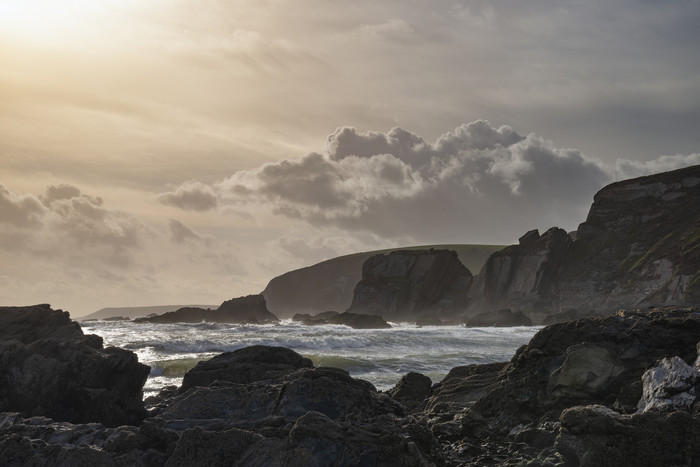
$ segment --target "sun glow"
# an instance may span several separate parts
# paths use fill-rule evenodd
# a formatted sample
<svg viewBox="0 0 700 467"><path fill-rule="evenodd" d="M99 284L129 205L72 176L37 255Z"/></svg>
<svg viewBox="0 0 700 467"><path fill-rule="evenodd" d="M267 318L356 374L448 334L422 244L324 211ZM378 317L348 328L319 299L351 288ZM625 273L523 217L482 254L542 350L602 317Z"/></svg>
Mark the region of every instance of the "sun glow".
<svg viewBox="0 0 700 467"><path fill-rule="evenodd" d="M140 0L7 0L0 0L0 37L16 41L36 43L50 45L54 43L77 38L92 30L99 29L101 24L137 5Z"/></svg>

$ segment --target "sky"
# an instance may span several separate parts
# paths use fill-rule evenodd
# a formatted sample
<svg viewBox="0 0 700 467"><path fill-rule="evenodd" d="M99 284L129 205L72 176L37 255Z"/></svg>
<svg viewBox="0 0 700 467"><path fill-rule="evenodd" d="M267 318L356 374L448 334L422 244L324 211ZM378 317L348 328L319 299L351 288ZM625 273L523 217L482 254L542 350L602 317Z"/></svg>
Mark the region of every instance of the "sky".
<svg viewBox="0 0 700 467"><path fill-rule="evenodd" d="M541 1L365 0L0 0L0 305L49 303L78 317L104 307L173 304L218 304L229 298L261 292L271 277L347 253L412 245L453 243L510 244L528 230L558 226L572 231L584 220L595 193L609 182L700 163L700 0Z"/></svg>

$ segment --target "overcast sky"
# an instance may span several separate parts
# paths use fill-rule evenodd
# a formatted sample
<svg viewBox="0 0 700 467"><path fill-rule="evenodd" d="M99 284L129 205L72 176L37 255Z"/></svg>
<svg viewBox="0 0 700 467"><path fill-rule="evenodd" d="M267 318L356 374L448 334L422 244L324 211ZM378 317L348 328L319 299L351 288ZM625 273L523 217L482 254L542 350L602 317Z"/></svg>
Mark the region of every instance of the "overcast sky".
<svg viewBox="0 0 700 467"><path fill-rule="evenodd" d="M555 226L573 231L585 218L595 192L611 181L700 163L700 4L699 0L477 1L425 0L354 1L283 0L0 0L0 305L18 305L48 302L77 316L105 307L189 303L216 304L233 297L261 291L273 276L338 255L380 248L435 243L511 244L527 230Z"/></svg>

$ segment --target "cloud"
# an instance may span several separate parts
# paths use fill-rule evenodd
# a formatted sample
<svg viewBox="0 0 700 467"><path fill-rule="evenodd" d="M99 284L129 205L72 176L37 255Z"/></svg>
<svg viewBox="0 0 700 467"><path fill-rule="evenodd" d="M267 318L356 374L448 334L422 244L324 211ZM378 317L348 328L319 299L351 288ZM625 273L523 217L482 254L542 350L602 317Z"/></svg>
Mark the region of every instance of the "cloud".
<svg viewBox="0 0 700 467"><path fill-rule="evenodd" d="M202 183L194 181L190 181L178 186L176 190L170 192L162 193L156 196L157 200L164 204L180 208L185 210L206 211L216 208L218 204L218 197L211 187Z"/></svg>
<svg viewBox="0 0 700 467"><path fill-rule="evenodd" d="M271 211L281 216L302 220L315 227L334 227L357 232L365 232L396 239L407 235L419 242L509 242L521 232L512 229L544 228L555 225L571 230L584 220L595 192L621 175L635 176L697 163L697 156L666 156L644 163L621 161L612 166L590 157L575 149L557 147L554 143L533 133L523 136L508 126L494 126L484 120L478 120L444 133L431 143L417 134L401 128L394 128L387 132L374 131L360 132L350 127L340 127L328 137L323 153L312 153L302 158L266 164L256 169L237 172L213 187L223 202L239 205L246 204ZM298 245L297 239L287 244Z"/></svg>
<svg viewBox="0 0 700 467"><path fill-rule="evenodd" d="M20 226L25 227L39 225L46 210L43 205L35 196L29 195L23 195L10 191L5 185L0 183L0 223Z"/></svg>
<svg viewBox="0 0 700 467"><path fill-rule="evenodd" d="M618 180L629 178L642 176L654 173L664 172L673 170L692 165L700 164L700 152L688 155L666 155L650 161L638 161L626 159L619 159L616 164L615 169L615 178Z"/></svg>
<svg viewBox="0 0 700 467"><path fill-rule="evenodd" d="M148 228L133 216L103 207L103 199L84 194L76 187L69 185L49 186L43 195L37 196L12 192L0 183L0 221L7 224L0 236L0 248L11 251L20 245L25 253L42 256L47 259L60 257L73 264L81 264L101 262L114 266L124 267L132 261L132 253L141 248L145 234L149 232Z"/></svg>
<svg viewBox="0 0 700 467"><path fill-rule="evenodd" d="M185 243L186 241L199 240L202 238L198 235L191 229L187 226L178 220L170 219L168 225L170 233L170 238L172 242L179 244Z"/></svg>

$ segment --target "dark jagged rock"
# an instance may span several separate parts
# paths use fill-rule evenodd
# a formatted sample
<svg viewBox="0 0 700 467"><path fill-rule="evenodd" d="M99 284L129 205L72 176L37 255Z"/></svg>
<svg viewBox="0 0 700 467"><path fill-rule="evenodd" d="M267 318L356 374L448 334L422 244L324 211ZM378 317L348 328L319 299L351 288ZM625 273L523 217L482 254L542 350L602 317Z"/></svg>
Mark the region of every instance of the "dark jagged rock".
<svg viewBox="0 0 700 467"><path fill-rule="evenodd" d="M43 306L0 308L0 319L5 325L0 330L0 411L15 411L27 416L44 415L60 421L81 422L95 421L112 426L138 422L146 415L142 400L142 389L149 372L149 367L139 363L136 355L129 351L113 347L103 348L102 338L95 335L84 335L78 325L70 320L68 313Z"/></svg>
<svg viewBox="0 0 700 467"><path fill-rule="evenodd" d="M194 386L208 386L215 381L225 381L233 383L246 384L258 381L278 378L301 368L312 368L312 362L290 349L280 347L258 346L252 346L221 354L209 360L200 362L185 374L180 393Z"/></svg>
<svg viewBox="0 0 700 467"><path fill-rule="evenodd" d="M548 326L535 335L528 345L519 349L511 362L490 368L475 366L458 370L435 387L426 407L425 416L439 440L453 442L447 454L453 463L525 465L611 465L616 463L599 463L605 456L618 459L637 445L634 432L642 427L644 419L635 414L642 392L642 375L661 359L675 357L690 365L696 358L697 342L700 338L700 309L668 309L623 311L611 316L586 319ZM606 408L598 413L606 416L590 424L575 422L563 415L570 407L600 403ZM693 418L689 431L675 430L680 439L694 439L697 401L689 405L686 401L680 405L685 414ZM680 445L670 443L669 438L654 445L656 449L681 449L684 459L698 459L692 443ZM449 403L460 398L466 410L461 414ZM613 426L610 440L602 435L602 424ZM609 453L618 449L611 440L626 437L615 455ZM684 378L668 377L674 388ZM456 430L451 417L457 416L462 425ZM659 421L658 428L664 426L659 415L647 419ZM684 388L692 395L696 389L685 384ZM695 378L685 379L693 385ZM648 435L642 430L640 439Z"/></svg>
<svg viewBox="0 0 700 467"><path fill-rule="evenodd" d="M470 293L469 315L505 308L524 312L538 323L551 323L570 318L577 319L596 314L609 314L622 307L679 306L693 306L700 303L700 165L668 172L619 182L606 186L597 193L586 220L579 227L575 235L570 235L558 228L552 228L540 237L537 231L530 231L520 238L520 242L493 254L475 278ZM579 310L578 316L555 316L567 308Z"/></svg>
<svg viewBox="0 0 700 467"><path fill-rule="evenodd" d="M401 403L408 411L412 411L418 408L422 407L423 403L431 391L432 384L432 380L428 377L419 373L413 372L409 372L401 378L397 384L391 389L386 392L393 399Z"/></svg>
<svg viewBox="0 0 700 467"><path fill-rule="evenodd" d="M333 419L353 415L373 416L388 413L402 414L403 408L385 395L379 394L373 386L368 382L351 378L346 371L334 368L321 367L298 370L276 379L243 384L224 382L216 382L206 387L193 387L176 397L169 406L157 417L167 420L192 420L194 425L200 425L223 419L232 426L245 427L255 426L267 419L279 417L285 420L293 420L310 410L319 412Z"/></svg>
<svg viewBox="0 0 700 467"><path fill-rule="evenodd" d="M694 466L700 464L700 418L685 411L674 411L669 413L649 412L643 414L623 415L600 405L567 408L561 415L561 432L556 442L556 448L570 464L589 467L627 465L650 466Z"/></svg>
<svg viewBox="0 0 700 467"><path fill-rule="evenodd" d="M223 302L216 310L188 307L159 315L135 319L134 322L141 323L145 322L166 324L171 323L196 323L205 322L240 324L257 324L276 323L280 320L267 309L265 298L261 295L248 295L248 296L236 298Z"/></svg>
<svg viewBox="0 0 700 467"><path fill-rule="evenodd" d="M69 339L82 338L84 335L78 323L71 320L69 313L61 310L52 310L49 304L21 307L0 307L0 340L15 340L21 343L26 344L45 338Z"/></svg>
<svg viewBox="0 0 700 467"><path fill-rule="evenodd" d="M464 420L465 428L478 431L482 429L491 430L478 422L499 414L499 430L508 430L521 423L531 423L535 420L557 420L562 409L575 405L593 404L603 402L611 406L616 403L620 410L635 412L640 390L633 405L624 403L621 397L641 380L644 371L666 356L678 356L686 361L694 361L700 330L700 309L673 309L646 311L624 311L602 318L593 318L548 326L536 334L527 346L521 347L503 372L499 386L477 402L470 410L471 414Z"/></svg>
<svg viewBox="0 0 700 467"><path fill-rule="evenodd" d="M502 309L491 312L487 312L479 314L467 320L467 326L472 327L499 327L522 326L532 326L532 321L521 311L514 312L509 309Z"/></svg>
<svg viewBox="0 0 700 467"><path fill-rule="evenodd" d="M579 226L577 238L571 253L571 258L562 272L561 307L575 307L583 303L602 311L614 310L622 306L643 306L658 305L691 306L700 303L700 164L691 167L614 183L605 187L596 194L586 221Z"/></svg>
<svg viewBox="0 0 700 467"><path fill-rule="evenodd" d="M352 304L348 311L355 313L377 314L390 321L414 321L423 314L440 317L453 318L463 313L468 303L472 275L466 267L460 262L456 252L449 250L399 250L387 255L382 254L371 257L363 264L362 279L355 288Z"/></svg>

